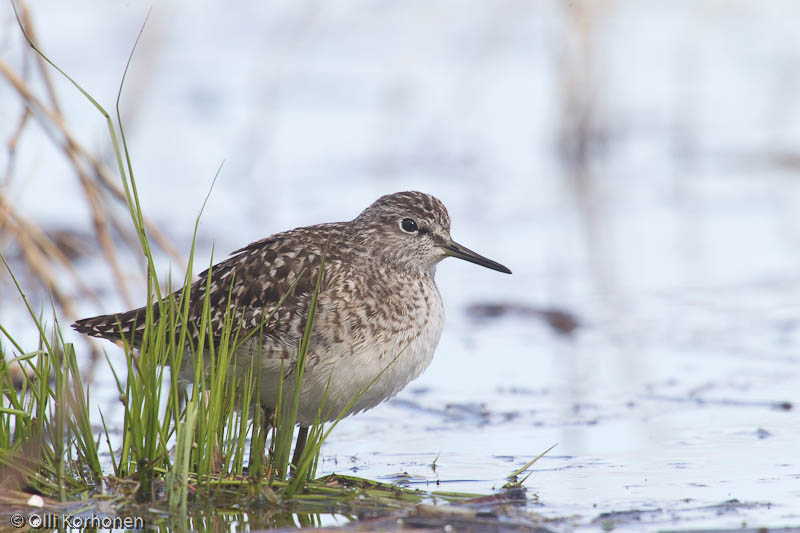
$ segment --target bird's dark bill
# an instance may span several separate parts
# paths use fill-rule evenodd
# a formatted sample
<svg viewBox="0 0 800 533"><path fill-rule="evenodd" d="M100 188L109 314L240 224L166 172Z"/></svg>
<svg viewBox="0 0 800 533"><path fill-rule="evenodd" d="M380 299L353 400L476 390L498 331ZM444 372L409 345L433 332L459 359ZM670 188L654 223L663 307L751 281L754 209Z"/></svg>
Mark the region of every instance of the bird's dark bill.
<svg viewBox="0 0 800 533"><path fill-rule="evenodd" d="M450 256L465 260L490 269L509 274L511 274L511 272L508 268L477 253L469 249L454 242L448 244L441 247L449 257Z"/></svg>

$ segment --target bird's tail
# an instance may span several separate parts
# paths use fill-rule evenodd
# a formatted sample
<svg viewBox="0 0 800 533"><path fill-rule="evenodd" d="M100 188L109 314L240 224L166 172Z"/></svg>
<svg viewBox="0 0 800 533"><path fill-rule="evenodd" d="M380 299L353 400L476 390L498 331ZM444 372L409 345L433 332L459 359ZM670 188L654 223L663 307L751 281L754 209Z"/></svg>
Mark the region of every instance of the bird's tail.
<svg viewBox="0 0 800 533"><path fill-rule="evenodd" d="M121 313L97 316L79 320L71 325L78 332L95 337L108 339L116 342L124 340L135 343L141 339L145 325L145 307ZM158 306L154 306L154 312L158 314Z"/></svg>

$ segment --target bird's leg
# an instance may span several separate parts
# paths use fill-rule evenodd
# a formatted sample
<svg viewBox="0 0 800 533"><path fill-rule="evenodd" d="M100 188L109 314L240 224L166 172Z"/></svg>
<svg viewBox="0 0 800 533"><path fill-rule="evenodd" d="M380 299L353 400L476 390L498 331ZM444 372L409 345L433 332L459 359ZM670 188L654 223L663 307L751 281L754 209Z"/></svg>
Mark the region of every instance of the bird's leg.
<svg viewBox="0 0 800 533"><path fill-rule="evenodd" d="M274 425L274 409L267 407L263 407L264 411L261 423L261 437L265 444L267 438L272 430ZM269 448L265 450L268 457L273 453L274 443L274 439L271 438Z"/></svg>
<svg viewBox="0 0 800 533"><path fill-rule="evenodd" d="M222 455L219 444L215 440L212 453L211 468L213 473L218 473L221 471ZM209 409L209 405L211 400L211 390L204 390L201 394L202 401L203 401L207 410L207 421L211 414Z"/></svg>
<svg viewBox="0 0 800 533"><path fill-rule="evenodd" d="M301 426L299 430L291 463L292 463L292 470L295 471L299 465L300 458L306 443L308 434L308 426Z"/></svg>
<svg viewBox="0 0 800 533"><path fill-rule="evenodd" d="M266 445L266 440L273 426L274 420L274 410L266 406L262 406L263 410L263 414L260 426L261 430L257 438L253 438L253 443L257 442L257 446L260 447L262 456L266 459L267 469L266 478L271 480L272 472L272 463L271 458L273 453L274 439L270 439L270 444L268 448ZM253 462L252 447L251 443L251 463ZM257 477L260 473L256 472L253 477ZM254 426L253 434L256 435L256 429Z"/></svg>

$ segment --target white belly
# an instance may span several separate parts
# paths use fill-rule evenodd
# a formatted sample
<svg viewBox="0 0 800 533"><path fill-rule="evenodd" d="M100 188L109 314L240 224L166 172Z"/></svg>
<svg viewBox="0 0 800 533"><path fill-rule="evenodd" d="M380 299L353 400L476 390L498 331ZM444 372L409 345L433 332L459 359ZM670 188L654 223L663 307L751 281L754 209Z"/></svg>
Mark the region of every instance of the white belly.
<svg viewBox="0 0 800 533"><path fill-rule="evenodd" d="M377 335L364 331L342 331L342 325L333 323L323 314L315 321L314 329L324 332L337 328L340 342L334 343L325 351L311 344L302 380L302 390L297 419L299 425L308 426L313 423L323 402L322 421L330 421L371 408L392 397L423 372L431 362L443 328L444 312L439 291L431 281L420 298L426 304L418 306L387 328L381 328ZM276 358L262 358L261 387L261 401L263 405L274 408L277 403L281 361ZM284 398L292 398L295 376L285 371L286 378L283 383ZM284 359L284 372L288 365Z"/></svg>

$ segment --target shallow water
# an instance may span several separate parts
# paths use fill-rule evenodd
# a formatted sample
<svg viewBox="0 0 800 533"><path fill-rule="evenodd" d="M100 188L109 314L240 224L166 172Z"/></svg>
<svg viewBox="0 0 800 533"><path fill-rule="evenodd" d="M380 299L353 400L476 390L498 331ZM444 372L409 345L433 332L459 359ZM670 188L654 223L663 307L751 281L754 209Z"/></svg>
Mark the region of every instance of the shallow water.
<svg viewBox="0 0 800 533"><path fill-rule="evenodd" d="M512 268L510 277L450 259L440 265L437 276L449 317L432 367L395 399L340 424L325 447L322 469L427 488L484 493L500 487L509 473L557 442L528 480L530 510L555 519L552 529L679 529L800 526L800 255L800 183L797 179L800 126L795 68L800 42L794 23L800 13L794 2L592 2L379 4L293 2L191 11L178 2L155 6L133 65L123 107L144 209L186 253L193 222L220 161L226 162L200 225L199 264L218 256L268 234L299 225L351 218L379 195L402 189L421 189L441 197L451 212L454 239ZM41 1L32 9L40 38L55 60L110 108L131 43L145 14L144 6L85 3L83 8ZM45 136L31 129L18 148L9 194L23 211L48 227L90 231L76 180ZM106 146L104 124L67 84L57 81L68 122L89 147ZM80 276L103 296L101 303L80 302L82 315L112 312L125 306L98 256L78 263ZM109 420L120 413L108 373L99 365L92 394ZM3 288L0 321L25 338L26 321L11 291ZM580 323L570 336L554 329L527 308L564 310ZM124 263L134 294L142 294L140 261L134 254ZM19 112L9 87L0 84L0 113L15 118ZM506 315L476 319L475 305L516 306ZM20 46L12 36L2 58L18 65ZM16 34L11 16L2 22L8 36ZM6 121L1 136L7 139L15 121Z"/></svg>
<svg viewBox="0 0 800 533"><path fill-rule="evenodd" d="M449 490L486 492L502 485L502 478L553 443L559 445L538 463L526 485L540 497L535 511L549 517L573 517L570 522L588 527L603 512L642 511L635 521L620 515L621 526L640 527L642 522L657 527L734 527L796 522L800 517L798 502L797 360L763 337L761 350L735 350L720 343L690 341L699 338L727 339L726 327L702 326L689 309L675 314L668 339L646 333L636 346L620 346L617 327L631 332L653 330L638 318L616 323L616 328L585 327L571 340L562 339L534 323L488 324L474 332L481 337L507 339L501 354L492 357L493 368L487 370L478 353L488 353L488 347L442 350L428 375L386 406L356 418L338 430L325 452L336 457L322 466L329 471L353 470L357 475L382 477L386 468L411 475L411 484L428 487L438 481ZM457 385L440 387L439 382L454 379L452 368L460 368ZM748 505L722 509L714 506L732 499ZM524 330L538 329L537 339L524 339ZM376 427L381 438L364 439ZM438 452L435 473L429 466ZM526 358L533 342L539 346Z"/></svg>

